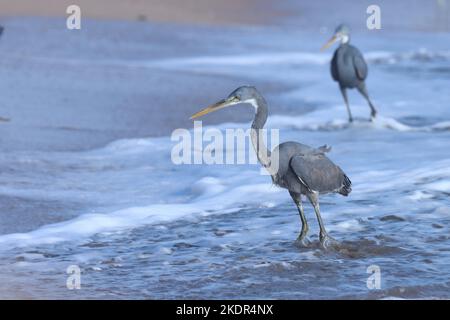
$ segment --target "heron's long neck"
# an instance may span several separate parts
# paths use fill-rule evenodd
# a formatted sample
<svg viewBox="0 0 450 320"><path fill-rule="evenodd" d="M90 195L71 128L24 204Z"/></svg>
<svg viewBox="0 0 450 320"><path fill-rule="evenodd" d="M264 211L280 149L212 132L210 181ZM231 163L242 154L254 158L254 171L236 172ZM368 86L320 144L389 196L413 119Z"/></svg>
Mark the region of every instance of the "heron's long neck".
<svg viewBox="0 0 450 320"><path fill-rule="evenodd" d="M267 104L263 97L257 97L252 103L255 108L256 112L254 120L251 127L251 135L252 143L256 153L258 159L262 165L266 168L270 168L270 156L271 154L266 145L264 141L264 135L263 128L266 122L268 115L268 111Z"/></svg>

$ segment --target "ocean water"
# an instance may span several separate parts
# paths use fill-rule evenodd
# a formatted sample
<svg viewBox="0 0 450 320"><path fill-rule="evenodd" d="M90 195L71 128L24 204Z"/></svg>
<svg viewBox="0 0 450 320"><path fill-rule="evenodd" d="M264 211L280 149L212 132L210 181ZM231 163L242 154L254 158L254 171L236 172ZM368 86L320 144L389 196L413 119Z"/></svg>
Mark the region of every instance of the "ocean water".
<svg viewBox="0 0 450 320"><path fill-rule="evenodd" d="M329 157L344 170L353 182L353 192L347 197L329 195L321 197L321 211L327 230L340 244L337 250L324 250L319 246L317 225L312 207L306 202L305 208L310 227L310 248L299 247L295 241L300 229L298 213L287 191L273 186L269 177L261 175L259 165L174 165L171 160L171 151L176 143L168 136L119 139L99 148L80 151L19 150L0 154L0 196L17 199L17 205L30 212L41 203L57 203L58 221L20 232L4 232L0 237L0 295L4 298L24 297L31 298L169 299L174 298L248 299L413 298L450 298L450 61L450 34L410 32L406 33L363 33L354 35L353 41L364 53L369 65L368 89L380 116L373 122L369 121L369 108L357 92L350 92L349 97L356 122L348 125L346 110L336 84L331 79L328 64L333 51L322 53L317 50L329 34L261 27L225 31L220 39L214 38L217 30L179 28L171 31L180 38L186 37L196 47L184 55L180 53L149 58L123 55L109 59L90 59L82 54L75 59L62 51L54 57L43 57L40 52L30 53L28 59L61 65L85 64L170 72L233 78L236 85L262 83L269 105L268 128L280 129L280 141L295 140L312 146L331 145ZM208 117L202 118L204 126L221 129L249 127L251 120L250 105L222 112L242 113L242 122L208 125ZM81 289L67 290L67 267L77 265L81 270ZM367 282L371 265L380 269L380 288L368 289ZM8 216L19 226L21 218ZM200 89L194 95L204 94Z"/></svg>

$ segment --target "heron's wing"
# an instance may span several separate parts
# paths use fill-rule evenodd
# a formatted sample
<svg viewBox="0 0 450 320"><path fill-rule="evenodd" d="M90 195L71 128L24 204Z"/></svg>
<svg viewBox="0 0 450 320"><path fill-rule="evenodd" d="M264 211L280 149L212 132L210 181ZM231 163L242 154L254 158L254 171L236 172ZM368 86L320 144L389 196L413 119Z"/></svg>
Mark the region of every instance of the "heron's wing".
<svg viewBox="0 0 450 320"><path fill-rule="evenodd" d="M368 74L368 68L363 56L362 55L355 47L353 61L357 77L361 80L365 80Z"/></svg>
<svg viewBox="0 0 450 320"><path fill-rule="evenodd" d="M337 62L337 54L338 48L334 53L333 57L331 61L330 68L331 66L331 74L334 81L338 81L338 77Z"/></svg>
<svg viewBox="0 0 450 320"><path fill-rule="evenodd" d="M323 154L316 154L313 153L309 154L305 154L297 155L291 158L290 165L291 168L297 176L302 184L309 190L321 193L334 192L340 192L342 188L348 194L351 190L351 182L341 169L333 163Z"/></svg>

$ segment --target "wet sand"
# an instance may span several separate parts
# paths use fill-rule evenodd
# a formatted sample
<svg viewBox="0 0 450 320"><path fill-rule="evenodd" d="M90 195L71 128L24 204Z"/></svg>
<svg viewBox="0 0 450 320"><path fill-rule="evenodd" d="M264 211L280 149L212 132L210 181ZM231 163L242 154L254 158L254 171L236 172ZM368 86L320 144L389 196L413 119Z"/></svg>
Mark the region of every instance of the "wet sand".
<svg viewBox="0 0 450 320"><path fill-rule="evenodd" d="M351 0L340 0L331 2L327 0L305 1L287 0L282 2L274 0L94 0L80 0L75 3L81 7L83 18L98 19L158 22L195 25L219 25L223 26L240 25L275 25L286 24L297 25L300 29L317 30L328 28L333 28L336 24L344 22L357 29L365 29L368 15L366 11L368 6L372 5L374 1L366 0L357 1ZM434 31L450 31L450 4L448 0L432 1L427 0L397 1L379 0L376 4L380 7L381 13L382 29L396 29ZM9 17L39 16L44 17L67 17L66 8L74 2L67 0L17 0L19 1L0 1L0 16Z"/></svg>
<svg viewBox="0 0 450 320"><path fill-rule="evenodd" d="M234 25L235 24L265 24L276 16L288 14L276 6L277 1L269 0L146 0L78 0L76 4L80 6L83 16L95 19L134 20L147 20L155 22L170 22L196 24ZM37 1L27 0L5 1L0 3L0 10L3 16L65 16L66 7L75 3L69 0L41 0Z"/></svg>

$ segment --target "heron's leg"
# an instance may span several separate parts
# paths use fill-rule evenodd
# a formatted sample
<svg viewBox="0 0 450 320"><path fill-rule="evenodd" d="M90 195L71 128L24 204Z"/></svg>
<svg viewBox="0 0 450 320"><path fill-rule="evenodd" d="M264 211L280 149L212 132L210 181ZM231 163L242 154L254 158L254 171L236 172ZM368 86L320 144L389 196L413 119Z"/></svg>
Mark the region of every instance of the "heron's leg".
<svg viewBox="0 0 450 320"><path fill-rule="evenodd" d="M345 102L348 113L349 118L349 122L353 122L353 118L352 115L348 101L347 93L345 88L341 86L340 87L340 88L343 98Z"/></svg>
<svg viewBox="0 0 450 320"><path fill-rule="evenodd" d="M377 112L369 97L366 87L364 83L363 83L357 87L358 91L362 94L368 103L370 108L371 108L371 116L372 120L376 117L377 113Z"/></svg>
<svg viewBox="0 0 450 320"><path fill-rule="evenodd" d="M309 228L304 212L302 203L301 198L301 194L290 192L290 194L296 205L298 209L300 217L302 224L302 226L300 234L297 239L298 242L304 246L308 246L309 242L307 238L307 235Z"/></svg>
<svg viewBox="0 0 450 320"><path fill-rule="evenodd" d="M321 217L319 204L318 197L317 193L310 193L308 196L309 199L314 208L318 220L320 231L319 237L321 243L324 248L327 248L338 243L336 240L329 236L325 229L325 227Z"/></svg>

